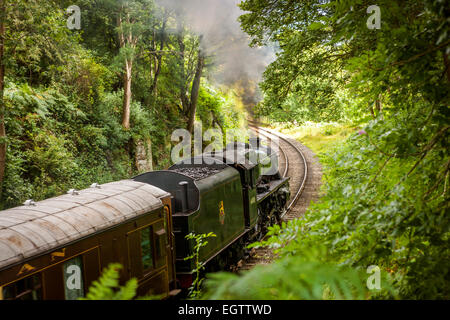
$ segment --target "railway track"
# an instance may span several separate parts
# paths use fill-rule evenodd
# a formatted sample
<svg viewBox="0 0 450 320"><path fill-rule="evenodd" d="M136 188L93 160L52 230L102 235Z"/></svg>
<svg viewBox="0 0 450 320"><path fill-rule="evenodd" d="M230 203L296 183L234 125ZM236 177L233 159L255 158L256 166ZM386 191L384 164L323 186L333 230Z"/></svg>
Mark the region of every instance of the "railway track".
<svg viewBox="0 0 450 320"><path fill-rule="evenodd" d="M249 127L254 129L261 134L273 142L273 137L278 138L278 145L280 152L280 162L283 167L282 174L283 177L290 177L290 183L291 199L283 216L284 220L290 220L299 216L293 212L296 204L302 194L305 187L308 175L308 164L302 150L287 137L281 134L268 129L263 128L250 125Z"/></svg>
<svg viewBox="0 0 450 320"><path fill-rule="evenodd" d="M302 149L302 145L296 141L279 133L266 128L259 127L257 123L249 121L249 127L253 130L273 143L278 145L279 152L279 168L280 174L284 177L290 177L290 185L291 199L282 218L285 222L302 216L309 202L305 201L306 205L298 205L299 201L308 183L313 179L307 179L310 172L308 160ZM274 254L270 248L259 248L251 250L249 259L239 261L236 272L252 269L255 265L268 264L274 259Z"/></svg>

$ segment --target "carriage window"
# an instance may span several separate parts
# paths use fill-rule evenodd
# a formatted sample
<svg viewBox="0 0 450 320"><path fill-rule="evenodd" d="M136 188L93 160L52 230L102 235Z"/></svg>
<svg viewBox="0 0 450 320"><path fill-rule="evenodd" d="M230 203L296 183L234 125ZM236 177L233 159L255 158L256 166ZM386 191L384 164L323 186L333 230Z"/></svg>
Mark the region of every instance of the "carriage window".
<svg viewBox="0 0 450 320"><path fill-rule="evenodd" d="M65 300L76 300L80 297L84 296L83 266L82 256L78 256L65 262L63 266L64 287L65 293Z"/></svg>
<svg viewBox="0 0 450 320"><path fill-rule="evenodd" d="M3 287L2 290L3 299L8 300L42 300L42 283L41 274L39 273L20 280L9 285Z"/></svg>
<svg viewBox="0 0 450 320"><path fill-rule="evenodd" d="M142 259L143 267L144 271L153 268L153 260L152 239L152 227L147 227L141 230L141 245Z"/></svg>

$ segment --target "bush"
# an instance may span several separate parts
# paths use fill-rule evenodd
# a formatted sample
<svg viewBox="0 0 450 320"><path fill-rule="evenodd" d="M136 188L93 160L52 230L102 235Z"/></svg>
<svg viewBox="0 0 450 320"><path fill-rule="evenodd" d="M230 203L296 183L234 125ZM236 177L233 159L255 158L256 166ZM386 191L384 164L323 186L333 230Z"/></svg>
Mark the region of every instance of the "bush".
<svg viewBox="0 0 450 320"><path fill-rule="evenodd" d="M320 157L324 168L326 196L310 207L304 218L291 221L283 228L275 227L271 229L271 238L262 244L277 248L281 256L301 256L321 244L326 248L324 262L363 269L371 265L377 265L392 276L394 287L401 299L448 299L450 295L450 244L449 240L450 220L447 211L449 201L444 184L438 184L446 167L441 165L447 161L439 143L435 149L422 149L430 151L422 157L411 155L418 150L405 149L404 139L412 138L410 129L405 128L403 118L407 114L399 114L388 121L373 121L364 130L350 136L345 143L336 146ZM376 296L391 298L396 295L386 289Z"/></svg>
<svg viewBox="0 0 450 320"><path fill-rule="evenodd" d="M367 296L364 275L360 271L345 267L305 259L298 255L283 258L269 265L258 266L240 276L229 273L223 273L209 274L206 283L207 291L203 298L210 299L274 300L335 299L363 299Z"/></svg>
<svg viewBox="0 0 450 320"><path fill-rule="evenodd" d="M88 114L84 113L71 102L69 98L55 89L39 89L24 85L9 83L5 92L6 108L6 127L8 134L8 147L5 177L3 185L2 204L3 208L19 205L28 198L39 200L64 193L71 188L84 189L94 182L103 183L130 177L133 173L134 163L130 155L123 151L131 137L147 136L149 128L148 120L139 104L133 104L132 120L136 124L131 133L123 130L120 124L121 93L111 93L104 96L97 109Z"/></svg>

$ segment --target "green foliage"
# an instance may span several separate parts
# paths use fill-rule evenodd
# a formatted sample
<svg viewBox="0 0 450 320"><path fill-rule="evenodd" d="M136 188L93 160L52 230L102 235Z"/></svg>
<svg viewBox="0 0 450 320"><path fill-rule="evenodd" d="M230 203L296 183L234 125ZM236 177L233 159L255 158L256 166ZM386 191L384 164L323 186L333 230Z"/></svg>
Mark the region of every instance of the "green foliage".
<svg viewBox="0 0 450 320"><path fill-rule="evenodd" d="M225 120L221 108L224 103L225 98L220 96L210 88L205 88L205 86L202 86L199 93L198 102L198 109L197 116L201 121L205 130L216 125L222 128L225 126Z"/></svg>
<svg viewBox="0 0 450 320"><path fill-rule="evenodd" d="M266 69L261 87L264 92L264 100L256 107L256 116L266 116L277 121L302 123L306 121L324 122L333 121L345 121L359 115L358 109L361 105L361 99L348 93L343 87L347 77L344 72L340 70L333 64L323 60L324 51L319 48L302 53L295 61L295 75L292 70L292 58L289 51L283 51L282 55ZM295 46L291 50L298 50ZM283 47L286 50L290 47Z"/></svg>
<svg viewBox="0 0 450 320"><path fill-rule="evenodd" d="M114 100L109 95L105 95L94 114L84 112L71 102L69 98L55 89L36 89L25 84L20 86L10 83L5 91L6 113L6 128L8 132L8 150L2 203L4 207L14 206L29 198L37 200L63 193L72 188L84 188L95 182L102 183L130 177L131 165L123 153L117 152L129 139L131 134L137 136L139 131L148 130L148 122L139 118L139 105L133 106L132 118L137 126L130 132L124 132L118 120L120 116L111 112L116 102L120 107L120 95L115 95L118 99Z"/></svg>
<svg viewBox="0 0 450 320"><path fill-rule="evenodd" d="M88 292L84 298L79 298L79 300L130 300L134 298L136 294L136 291L138 286L137 279L133 278L126 282L125 286L120 286L119 283L120 274L119 272L122 267L120 264L115 263L109 265L103 270L102 274L99 279L93 282Z"/></svg>
<svg viewBox="0 0 450 320"><path fill-rule="evenodd" d="M205 268L204 263L199 260L199 255L201 248L206 246L209 242L205 239L212 237L217 237L212 231L207 234L197 234L191 233L185 236L186 240L191 240L195 242L194 247L194 252L189 256L184 258L184 260L194 260L194 269L191 271L195 274L195 278L189 290L189 297L193 299L200 297L201 293L202 284L205 278L201 278L201 273Z"/></svg>
<svg viewBox="0 0 450 320"><path fill-rule="evenodd" d="M421 160L413 156L417 149L405 150L405 137L402 129L407 118L411 131L426 120L424 116L401 113L388 121L373 121L358 133L354 133L343 143L331 145L319 156L324 170L324 196L310 207L304 217L271 227L265 241L254 243L249 247L270 247L280 258L269 267L256 268L240 276L225 274L209 275L211 282L207 281L207 298L222 299L279 299L363 298L378 299L448 299L450 283L450 256L449 237L450 233L448 177L443 177L448 165L448 155L442 151L443 145L435 146ZM352 296L339 296L334 293L330 296L321 296L325 291L318 290L316 295L311 295L312 289L339 277L341 268L355 272L359 278L353 283L357 287L364 287L363 294ZM371 264L381 268L381 290L367 290L364 283L369 276L365 271ZM307 284L296 277L300 271L311 266ZM430 137L430 143L421 146L426 150L437 137Z"/></svg>
<svg viewBox="0 0 450 320"><path fill-rule="evenodd" d="M66 25L63 11L58 8L54 1L26 0L18 0L5 2L5 33L4 37L5 43L5 54L3 58L3 63L7 66L6 71L10 78L18 82L27 81L31 84L36 85L49 83L51 79L51 73L52 67L56 64L63 64L65 55L72 50L70 45L78 40L77 34L71 34Z"/></svg>
<svg viewBox="0 0 450 320"><path fill-rule="evenodd" d="M326 184L324 188L326 195L309 209L304 218L292 221L282 227L273 227L270 232L271 237L260 245L270 245L283 258L305 256L320 244L326 250L320 258L323 263L349 267L363 270L371 265L377 265L393 279L377 293L370 292L370 298L448 299L450 295L449 246L449 158L448 154L449 106L449 62L450 44L447 39L450 29L449 8L444 1L405 1L401 3L390 1L377 1L381 11L381 29L371 30L366 26L370 1L289 1L247 0L241 3L241 8L247 11L241 18L242 27L252 36L254 44L276 41L281 49L275 62L267 69L262 87L265 92L265 101L259 108L259 113L280 121L330 119L328 115L337 114L337 120L365 124L364 130L354 134L344 143L337 145L321 156ZM333 130L326 129L322 134L333 135Z"/></svg>
<svg viewBox="0 0 450 320"><path fill-rule="evenodd" d="M444 162L448 161L448 156L438 150L433 150L419 162L412 155L402 154L404 147L404 139L395 134L402 126L402 116L388 123L375 121L365 128L366 134L353 134L344 144L338 145L321 156L321 161L324 166L325 186L326 195L311 207L303 219L293 220L281 227L275 226L269 231L270 239L258 245L271 246L282 256L304 256L320 244L326 248L322 261L357 268L365 268L371 265L377 265L392 276L392 284L401 299L448 299L450 278L449 261L450 251L449 242L450 220L448 216L449 194L445 183L439 186L439 177L445 170ZM388 287L383 287L377 297L394 297ZM395 157L378 153L378 148L397 153ZM377 141L377 146L371 141ZM440 168L438 172L433 168Z"/></svg>
<svg viewBox="0 0 450 320"><path fill-rule="evenodd" d="M153 0L114 1L106 0L99 1L81 0L76 4L81 8L81 31L69 30L66 25L67 17L66 8L74 3L67 1L34 1L8 1L5 28L5 55L3 59L6 69L4 100L6 134L7 150L5 177L1 187L0 209L15 206L30 198L38 200L64 193L71 188L83 189L94 182L102 183L128 178L136 174L135 147L139 141L151 142L154 169L164 169L170 165L171 136L172 130L186 127L186 112L180 104L183 89L188 99L195 68L199 43L197 36L182 26L180 35L170 31L178 28L175 13L155 4ZM216 89L206 78L202 80L197 116L204 121L205 127L236 127L242 124L243 115L235 106L237 100L232 91L226 88ZM133 61L132 95L129 130L124 130L121 125L123 105L123 67L125 58ZM132 33L136 40L136 45L119 43L117 35L123 31ZM122 30L117 29L117 16L122 16ZM161 58L161 68L156 76L157 60ZM184 45L185 56L178 54Z"/></svg>
<svg viewBox="0 0 450 320"><path fill-rule="evenodd" d="M409 108L417 102L423 102L427 110L434 108L441 114L446 114L444 105L448 105L448 73L445 79L448 62L443 56L450 53L450 42L445 40L450 30L450 22L446 17L449 10L444 1L407 1L401 5L394 1L380 1L376 3L381 9L382 28L377 30L369 30L365 24L369 16L366 11L372 2L351 0L326 2L320 1L290 1L248 0L240 4L241 8L247 11L240 19L244 30L252 37L254 44L276 42L280 48L276 61L267 69L262 87L266 95L264 103L259 107L259 113L286 122L286 114L293 114L297 121L306 120L332 120L335 114L338 120L343 117L351 120L350 114L362 118L368 114L375 101L382 100L385 106L384 111ZM338 96L343 89L346 99L342 101Z"/></svg>
<svg viewBox="0 0 450 320"><path fill-rule="evenodd" d="M205 286L207 290L203 298L208 299L281 300L326 299L365 299L366 293L364 274L353 269L316 261L307 260L297 255L290 257L286 257L266 266L258 266L240 276L229 273L221 273L209 274Z"/></svg>
<svg viewBox="0 0 450 320"><path fill-rule="evenodd" d="M243 107L237 96L236 90L226 88L216 89L206 80L202 81L202 86L199 93L198 104L197 117L202 123L204 131L210 128L219 128L225 133L226 129L241 128L241 124L243 111Z"/></svg>

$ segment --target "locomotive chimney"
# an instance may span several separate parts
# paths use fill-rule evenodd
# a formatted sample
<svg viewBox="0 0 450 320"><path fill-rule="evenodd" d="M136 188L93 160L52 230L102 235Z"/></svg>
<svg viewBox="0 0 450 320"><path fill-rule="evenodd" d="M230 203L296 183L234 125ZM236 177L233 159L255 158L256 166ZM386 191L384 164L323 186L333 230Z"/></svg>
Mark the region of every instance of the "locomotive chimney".
<svg viewBox="0 0 450 320"><path fill-rule="evenodd" d="M186 181L182 181L178 184L181 186L181 198L182 212L185 213L188 211L188 191L187 193L188 182Z"/></svg>

